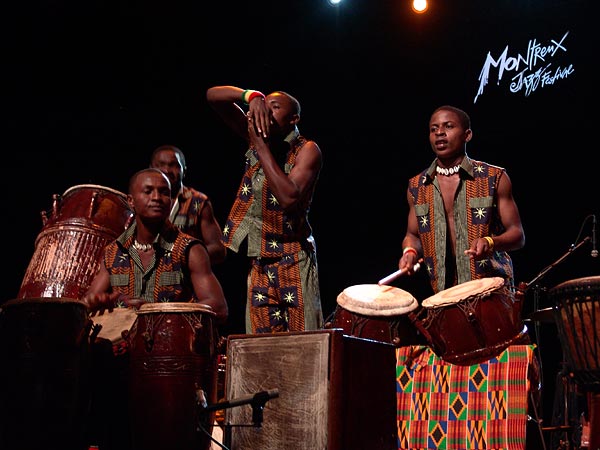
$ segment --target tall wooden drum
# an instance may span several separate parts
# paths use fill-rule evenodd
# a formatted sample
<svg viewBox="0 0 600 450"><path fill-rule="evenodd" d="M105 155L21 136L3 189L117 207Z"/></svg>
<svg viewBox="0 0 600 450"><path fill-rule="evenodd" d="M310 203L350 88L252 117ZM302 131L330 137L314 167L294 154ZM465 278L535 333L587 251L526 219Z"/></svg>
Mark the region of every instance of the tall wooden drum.
<svg viewBox="0 0 600 450"><path fill-rule="evenodd" d="M208 305L172 302L168 303L151 303L142 305L137 312L137 318L128 335L130 355L130 410L133 450L209 450L211 436L215 413L202 414L202 408L217 401L217 331L213 323L215 314Z"/></svg>
<svg viewBox="0 0 600 450"><path fill-rule="evenodd" d="M42 213L43 227L35 242L35 250L21 285L17 298L39 298L54 297L81 298L91 283L99 265L103 247L121 234L129 224L133 216L127 202L126 195L116 190L103 186L87 184L74 186L68 189L61 195L55 194L49 218L47 212Z"/></svg>
<svg viewBox="0 0 600 450"><path fill-rule="evenodd" d="M65 298L31 298L11 300L3 304L0 310L0 358L2 365L0 376L0 448L4 450L33 450L56 448L64 450L83 450L87 415L90 398L90 358L88 340L90 325L85 304L77 300Z"/></svg>

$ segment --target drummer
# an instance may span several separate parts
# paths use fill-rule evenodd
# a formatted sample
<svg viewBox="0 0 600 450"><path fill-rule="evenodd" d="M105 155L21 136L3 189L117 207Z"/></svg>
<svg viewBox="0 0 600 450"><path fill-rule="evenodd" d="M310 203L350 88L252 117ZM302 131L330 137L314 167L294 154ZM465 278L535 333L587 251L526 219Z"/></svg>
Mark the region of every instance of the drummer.
<svg viewBox="0 0 600 450"><path fill-rule="evenodd" d="M488 163L471 159L466 152L466 145L474 137L468 113L453 106L439 106L432 114L429 123L429 141L436 158L426 169L409 179L407 194L409 209L406 233L402 242L403 249L398 268L410 275L418 269L417 262L424 266L430 278L431 287L436 294L447 289L473 280L492 277L505 279L505 286L514 293L515 285L512 260L507 252L517 250L524 246L525 237L517 205L513 197L511 181L505 169ZM529 344L529 336L525 334L514 343ZM527 433L528 439L535 439L536 433ZM491 323L495 323L494 317L485 317Z"/></svg>
<svg viewBox="0 0 600 450"><path fill-rule="evenodd" d="M486 277L500 277L505 279L508 287L515 287L512 261L507 252L524 247L525 237L518 208L512 193L512 183L505 169L485 162L474 160L467 156L466 146L473 136L470 119L466 112L453 106L445 105L436 109L431 116L429 123L429 139L431 147L436 157L429 167L409 180L407 194L409 209L406 234L402 242L403 251L398 267L409 274L414 273L415 266L421 257L429 275L432 289L436 293L458 284Z"/></svg>
<svg viewBox="0 0 600 450"><path fill-rule="evenodd" d="M135 215L135 223L104 249L103 262L82 300L91 312L123 306L137 306L144 302L196 302L210 306L214 312L218 324L223 324L228 316L228 307L221 285L212 271L210 258L203 242L178 230L169 220L171 209L171 188L169 180L159 169L147 168L134 174L130 180L128 202ZM130 445L127 425L127 355L113 355L112 348L109 353L95 348L96 364L94 374L98 381L97 391L93 396L92 419L98 419L90 438L104 450L129 449Z"/></svg>

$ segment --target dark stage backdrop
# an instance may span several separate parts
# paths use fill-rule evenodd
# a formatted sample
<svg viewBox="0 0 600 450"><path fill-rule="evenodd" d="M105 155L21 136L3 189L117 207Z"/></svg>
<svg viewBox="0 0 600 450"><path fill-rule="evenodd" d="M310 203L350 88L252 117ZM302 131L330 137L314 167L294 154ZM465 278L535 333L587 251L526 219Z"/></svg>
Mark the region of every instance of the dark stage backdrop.
<svg viewBox="0 0 600 450"><path fill-rule="evenodd" d="M219 222L224 223L243 169L245 146L217 118L205 102L205 90L215 84L231 84L267 92L281 88L297 96L303 105L301 132L320 143L325 160L310 217L317 243L324 315L334 312L337 295L347 286L375 282L396 269L407 213L405 190L408 178L428 166L434 156L428 144L428 118L435 107L448 103L461 107L471 114L474 137L468 147L469 156L508 168L528 239L525 248L513 254L517 281L529 282L568 251L571 245L591 234L591 214L599 215L597 159L598 123L594 108L598 105L595 65L597 54L597 0L432 1L430 12L418 17L411 12L408 0L347 0L336 9L323 0L200 2L34 0L3 5L3 165L5 273L0 301L15 299L41 227L40 211L50 208L52 195L79 184L97 184L125 192L129 175L148 164L149 153L159 144L172 143L185 151L189 167L186 182L211 196ZM232 318L224 333L243 332L246 262L245 256L230 253L227 261L216 269L231 305ZM600 273L600 258L590 258L591 245L586 244L538 281L542 291L564 281ZM432 294L423 275L394 282L421 300ZM556 330L552 330L540 345L556 345ZM532 291L528 292L526 312L536 308ZM545 295L540 295L538 308L550 306Z"/></svg>

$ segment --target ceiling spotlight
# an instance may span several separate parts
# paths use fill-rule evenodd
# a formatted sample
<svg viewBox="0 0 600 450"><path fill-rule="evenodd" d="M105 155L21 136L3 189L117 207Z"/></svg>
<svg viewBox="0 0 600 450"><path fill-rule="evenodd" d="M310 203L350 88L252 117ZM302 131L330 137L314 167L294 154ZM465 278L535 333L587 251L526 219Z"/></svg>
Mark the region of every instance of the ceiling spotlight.
<svg viewBox="0 0 600 450"><path fill-rule="evenodd" d="M427 0L413 0L412 3L412 8L414 12L419 13L423 13L427 10L428 6L428 4Z"/></svg>

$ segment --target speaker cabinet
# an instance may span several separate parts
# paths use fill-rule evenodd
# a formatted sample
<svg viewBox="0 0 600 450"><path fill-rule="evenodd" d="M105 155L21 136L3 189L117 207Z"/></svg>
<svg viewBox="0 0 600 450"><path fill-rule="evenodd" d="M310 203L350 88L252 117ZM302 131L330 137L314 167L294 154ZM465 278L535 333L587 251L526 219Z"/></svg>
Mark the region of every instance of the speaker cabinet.
<svg viewBox="0 0 600 450"><path fill-rule="evenodd" d="M229 335L228 340L225 388L226 400L236 405L225 410L225 443L229 443L232 450L397 450L395 347L391 344L345 335L340 328L320 331L247 335ZM279 395L265 402L262 409L250 404L240 404L236 399L244 399L265 391Z"/></svg>

